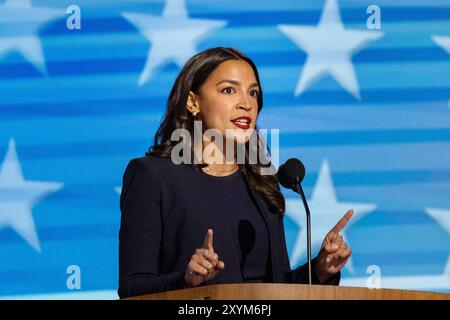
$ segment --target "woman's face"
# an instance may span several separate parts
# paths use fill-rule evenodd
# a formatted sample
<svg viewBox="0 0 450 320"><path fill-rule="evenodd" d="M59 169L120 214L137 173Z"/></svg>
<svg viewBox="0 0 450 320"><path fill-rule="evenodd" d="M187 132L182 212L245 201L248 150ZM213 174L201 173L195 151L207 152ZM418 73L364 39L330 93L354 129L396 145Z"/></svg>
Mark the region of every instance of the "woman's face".
<svg viewBox="0 0 450 320"><path fill-rule="evenodd" d="M255 127L258 113L258 105L257 100L260 90L254 73L252 68L247 62L240 60L227 60L219 65L209 76L200 88L199 95L190 94L189 102L195 101L199 111L199 115L202 121L203 130L214 128L219 130L224 138L228 129L233 129L234 141L244 142L248 141L249 135Z"/></svg>

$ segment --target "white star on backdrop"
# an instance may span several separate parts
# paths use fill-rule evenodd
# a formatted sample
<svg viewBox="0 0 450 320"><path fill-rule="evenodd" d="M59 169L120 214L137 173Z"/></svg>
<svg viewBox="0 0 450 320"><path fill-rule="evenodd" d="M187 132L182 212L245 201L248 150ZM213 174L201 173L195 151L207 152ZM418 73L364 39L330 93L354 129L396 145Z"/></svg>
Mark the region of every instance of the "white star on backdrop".
<svg viewBox="0 0 450 320"><path fill-rule="evenodd" d="M331 176L328 161L324 160L321 166L318 178L312 192L312 196L308 201L309 206L311 213L311 244L312 248L321 246L322 242L326 235L349 209L354 209L354 214L346 226L340 233L348 245L348 240L346 236L345 230L368 213L376 208L376 205L371 204L348 202L339 202L336 195ZM291 266L296 265L302 257L306 257L306 232L306 217L304 209L300 199L288 199L286 202L286 214L300 227L291 256ZM346 263L345 267L349 272L353 273L354 269L351 257Z"/></svg>
<svg viewBox="0 0 450 320"><path fill-rule="evenodd" d="M432 40L439 46L449 54L450 54L450 37L440 36L438 36L434 35L433 37L432 35Z"/></svg>
<svg viewBox="0 0 450 320"><path fill-rule="evenodd" d="M320 19L319 25L315 27L295 25L278 25L278 28L288 37L301 49L305 51L308 55L300 77L295 88L295 96L298 96L314 83L327 74L334 78L344 89L358 99L360 99L360 91L354 67L351 61L351 56L358 51L366 47L369 43L382 37L383 33L379 31L368 31L349 29L345 29L340 16L338 4L336 0L327 0Z"/></svg>
<svg viewBox="0 0 450 320"><path fill-rule="evenodd" d="M425 208L425 212L431 217L441 226L449 233L450 233L450 209L430 208ZM450 253L449 253L446 265L444 269L444 274L446 275L450 275Z"/></svg>
<svg viewBox="0 0 450 320"><path fill-rule="evenodd" d="M184 0L168 0L163 11L162 16L124 12L122 16L135 26L140 32L151 44L148 54L146 64L139 78L139 85L142 85L150 79L158 69L163 67L172 61L181 67L192 56L197 53L196 46L199 42L215 31L225 26L227 22L222 20L190 19L188 16Z"/></svg>
<svg viewBox="0 0 450 320"><path fill-rule="evenodd" d="M12 51L18 51L42 73L46 75L46 66L41 41L37 33L39 28L44 24L57 18L65 15L64 10L44 7L32 7L31 0L7 0L4 4L0 5L0 25L2 25L0 32L0 56Z"/></svg>
<svg viewBox="0 0 450 320"><path fill-rule="evenodd" d="M431 37L434 42L450 55L450 37L442 36L437 36L435 35ZM450 100L448 100L448 106L450 109ZM450 269L450 265L449 263L449 267Z"/></svg>
<svg viewBox="0 0 450 320"><path fill-rule="evenodd" d="M15 145L15 141L11 138L5 158L0 169L0 229L10 226L13 229L33 247L36 251L41 252L41 248L34 222L32 214L32 207L42 198L48 194L59 190L64 184L58 183L35 181L26 181L23 176L22 170L17 155Z"/></svg>

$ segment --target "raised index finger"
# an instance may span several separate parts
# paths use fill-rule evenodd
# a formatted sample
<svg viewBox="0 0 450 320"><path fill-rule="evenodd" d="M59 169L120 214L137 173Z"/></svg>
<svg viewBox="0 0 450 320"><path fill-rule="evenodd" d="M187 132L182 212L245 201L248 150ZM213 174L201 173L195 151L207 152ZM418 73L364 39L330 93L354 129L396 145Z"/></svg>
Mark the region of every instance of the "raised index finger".
<svg viewBox="0 0 450 320"><path fill-rule="evenodd" d="M213 248L213 230L209 228L205 236L204 241L203 247L208 250L214 251Z"/></svg>
<svg viewBox="0 0 450 320"><path fill-rule="evenodd" d="M338 234L345 226L353 215L354 211L352 208L351 210L347 211L347 212L338 222L332 229L331 232L333 232L336 234Z"/></svg>

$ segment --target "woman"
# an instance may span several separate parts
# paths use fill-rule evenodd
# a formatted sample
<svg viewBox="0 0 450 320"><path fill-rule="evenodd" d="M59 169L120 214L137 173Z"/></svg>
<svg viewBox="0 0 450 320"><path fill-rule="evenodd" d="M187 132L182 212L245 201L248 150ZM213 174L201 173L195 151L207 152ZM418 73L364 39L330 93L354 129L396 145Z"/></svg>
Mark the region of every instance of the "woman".
<svg viewBox="0 0 450 320"><path fill-rule="evenodd" d="M122 214L120 234L119 259L119 297L125 297L211 284L253 282L307 283L307 264L291 271L286 247L283 221L285 203L275 175L261 175L261 168L265 167L259 157L256 165L248 161L251 150L250 139L257 131L256 122L263 105L262 91L256 66L249 58L235 49L219 47L206 50L192 57L186 64L178 76L170 93L164 118L155 136L154 144L146 156L131 160L124 175L120 205ZM327 235L318 256L312 260L314 284L339 284L340 270L350 257L351 249L347 247L339 233L353 213L349 211ZM209 149L217 161L203 161L197 164L185 163L179 164L178 141L171 139L173 131L181 129L191 134L183 139L184 146L191 148L180 152L184 159L199 159L195 149L195 124L201 124L201 133L213 128L223 135L218 139L203 137L201 141L202 150ZM233 147L244 146L245 158L241 164L238 157L229 157L230 148L221 138L228 138L227 131L232 133Z"/></svg>

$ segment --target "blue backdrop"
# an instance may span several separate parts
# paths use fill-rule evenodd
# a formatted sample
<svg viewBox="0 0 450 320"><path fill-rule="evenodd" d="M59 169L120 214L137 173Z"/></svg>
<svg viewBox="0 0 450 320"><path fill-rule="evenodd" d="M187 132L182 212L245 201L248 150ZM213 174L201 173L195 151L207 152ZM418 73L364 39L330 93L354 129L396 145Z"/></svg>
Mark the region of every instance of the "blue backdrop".
<svg viewBox="0 0 450 320"><path fill-rule="evenodd" d="M195 53L213 46L234 46L254 59L259 69L265 96L265 105L259 120L260 128L280 128L280 162L292 157L300 157L308 169L304 185L312 210L314 253L328 229L351 207L357 212L342 234L353 250L352 258L343 271L342 285L370 286L450 292L450 1L426 0L389 1L385 0L245 0L211 1L189 0L126 1L0 0L0 296L106 298L115 298L118 279L118 231L120 219L119 196L123 171L131 158L143 155L149 146L164 110L167 96L175 78L184 62ZM285 223L288 249L293 267L305 262L304 213L294 193L285 191L288 208ZM79 270L81 287L73 289L66 284Z"/></svg>

